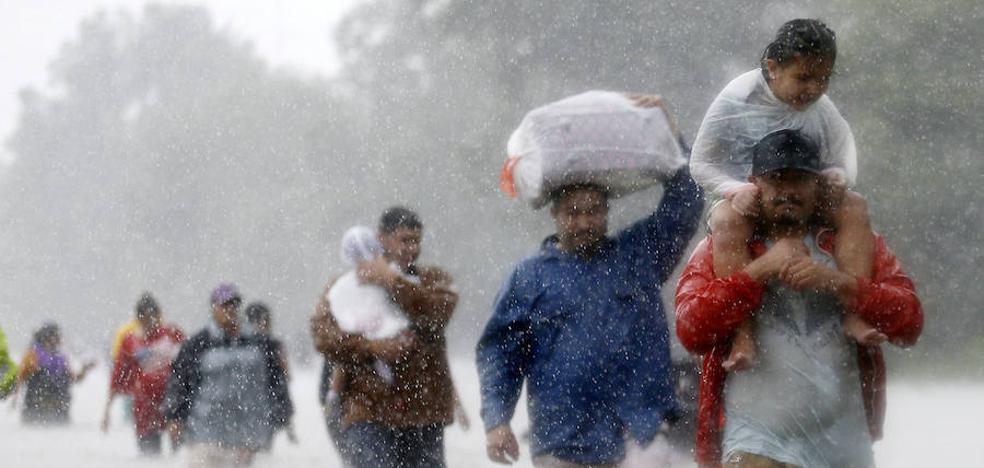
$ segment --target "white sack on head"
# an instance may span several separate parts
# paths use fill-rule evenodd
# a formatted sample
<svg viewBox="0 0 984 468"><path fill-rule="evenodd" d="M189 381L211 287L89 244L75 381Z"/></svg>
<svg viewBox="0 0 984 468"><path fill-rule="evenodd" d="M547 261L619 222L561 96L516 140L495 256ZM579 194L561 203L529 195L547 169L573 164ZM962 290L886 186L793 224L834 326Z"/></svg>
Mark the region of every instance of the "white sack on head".
<svg viewBox="0 0 984 468"><path fill-rule="evenodd" d="M786 129L799 130L819 145L824 168L839 171L848 186L854 186L857 176L857 159L854 138L849 126L830 99L825 95L806 109L799 112L774 96L760 70L756 69L743 74L728 84L712 103L705 116L695 140L691 155L690 166L692 176L703 187L720 195L746 182L751 170L751 149L760 139L773 132Z"/></svg>
<svg viewBox="0 0 984 468"><path fill-rule="evenodd" d="M528 113L510 138L507 147L509 157L503 172L503 188L513 196L518 194L536 209L546 205L550 192L564 185L580 183L598 185L607 189L613 198L650 187L665 180L686 163L672 129L662 108L639 108L622 93L603 91L589 91L538 108Z"/></svg>

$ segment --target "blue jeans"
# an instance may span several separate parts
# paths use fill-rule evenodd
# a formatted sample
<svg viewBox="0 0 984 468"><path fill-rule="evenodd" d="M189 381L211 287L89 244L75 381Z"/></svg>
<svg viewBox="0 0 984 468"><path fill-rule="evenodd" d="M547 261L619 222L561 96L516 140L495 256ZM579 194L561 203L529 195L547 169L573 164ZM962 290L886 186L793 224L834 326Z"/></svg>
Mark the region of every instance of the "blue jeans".
<svg viewBox="0 0 984 468"><path fill-rule="evenodd" d="M351 425L345 432L345 439L349 450L349 454L355 468L445 468L444 437L444 426L440 424L416 427L394 428L377 423L362 422Z"/></svg>

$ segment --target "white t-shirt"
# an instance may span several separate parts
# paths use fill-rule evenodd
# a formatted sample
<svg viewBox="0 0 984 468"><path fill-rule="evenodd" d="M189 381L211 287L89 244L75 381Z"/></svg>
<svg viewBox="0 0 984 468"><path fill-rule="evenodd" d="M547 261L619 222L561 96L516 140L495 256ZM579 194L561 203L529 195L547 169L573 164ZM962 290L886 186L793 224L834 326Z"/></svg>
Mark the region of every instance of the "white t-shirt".
<svg viewBox="0 0 984 468"><path fill-rule="evenodd" d="M815 468L851 467L864 468L874 466L871 441L864 408L857 359L856 344L843 333L841 325L843 308L833 294L811 290L795 291L778 282L770 282L754 321L758 357L752 369L729 373L725 386L725 403L726 419L722 441L724 460L737 451L756 454L797 466ZM805 239L814 260L834 267L834 258L818 249L812 236Z"/></svg>

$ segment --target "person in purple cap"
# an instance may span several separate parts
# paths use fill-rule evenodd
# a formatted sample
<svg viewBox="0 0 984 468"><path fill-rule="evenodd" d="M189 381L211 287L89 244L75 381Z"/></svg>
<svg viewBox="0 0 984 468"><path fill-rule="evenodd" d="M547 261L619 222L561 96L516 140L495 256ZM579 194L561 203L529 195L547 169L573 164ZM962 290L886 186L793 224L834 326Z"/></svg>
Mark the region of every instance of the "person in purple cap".
<svg viewBox="0 0 984 468"><path fill-rule="evenodd" d="M239 311L242 301L240 293L233 283L221 283L213 290L210 297L212 319L206 327L185 342L173 364L162 411L172 434L180 437L191 446L191 466L241 466L250 464L255 454L270 438L275 428L284 426L293 414L293 407L288 392L286 374L274 342L264 335L243 332Z"/></svg>

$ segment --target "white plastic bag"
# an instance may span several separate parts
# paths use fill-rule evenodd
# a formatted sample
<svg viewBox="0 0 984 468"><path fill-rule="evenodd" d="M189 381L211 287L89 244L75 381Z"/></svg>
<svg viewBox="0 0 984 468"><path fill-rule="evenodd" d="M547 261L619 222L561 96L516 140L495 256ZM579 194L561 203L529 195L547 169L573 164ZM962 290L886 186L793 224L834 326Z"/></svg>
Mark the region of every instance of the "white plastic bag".
<svg viewBox="0 0 984 468"><path fill-rule="evenodd" d="M854 186L857 176L857 159L854 138L849 126L826 94L803 111L798 111L775 97L758 68L743 74L729 83L715 99L706 114L696 137L691 155L690 166L692 177L706 189L720 195L746 183L751 170L751 149L757 142L770 133L786 129L797 129L819 145L824 166L839 173L848 186Z"/></svg>
<svg viewBox="0 0 984 468"><path fill-rule="evenodd" d="M327 295L332 315L341 330L350 333L360 334L366 338L372 340L394 337L409 326L409 321L383 288L373 284L363 284L359 281L356 270L352 270L341 276L332 286ZM382 254L382 247L372 229L362 226L351 227L343 236L341 249L342 257L351 266L356 268L359 262L372 260Z"/></svg>
<svg viewBox="0 0 984 468"><path fill-rule="evenodd" d="M664 111L660 108L639 108L624 94L605 91L590 91L540 107L528 113L510 138L507 147L509 157L503 170L500 186L511 196L519 196L538 209L545 205L551 192L561 186L576 183L595 184L606 188L613 198L652 186L668 178L686 163Z"/></svg>
<svg viewBox="0 0 984 468"><path fill-rule="evenodd" d="M346 273L337 280L328 292L328 299L333 317L342 331L359 334L368 339L375 340L394 337L409 326L409 322L397 305L392 301L387 293L382 287L372 284L361 284L355 270Z"/></svg>

